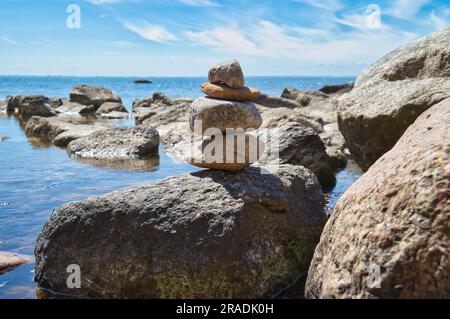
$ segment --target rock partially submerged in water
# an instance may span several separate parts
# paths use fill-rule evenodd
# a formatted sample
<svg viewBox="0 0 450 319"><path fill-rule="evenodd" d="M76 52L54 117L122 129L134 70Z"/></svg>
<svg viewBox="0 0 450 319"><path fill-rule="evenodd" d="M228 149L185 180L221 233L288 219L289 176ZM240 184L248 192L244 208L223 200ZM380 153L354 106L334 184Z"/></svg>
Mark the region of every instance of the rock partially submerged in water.
<svg viewBox="0 0 450 319"><path fill-rule="evenodd" d="M123 103L120 97L108 88L100 87L94 87L82 84L74 87L70 94L70 101L85 105L93 105L97 110L103 103L110 102Z"/></svg>
<svg viewBox="0 0 450 319"><path fill-rule="evenodd" d="M352 185L338 202L325 228L311 264L306 287L306 296L312 298L447 298L450 294L450 257L449 253L450 229L450 98L424 112L409 128L393 148L379 159L356 183Z"/></svg>
<svg viewBox="0 0 450 319"><path fill-rule="evenodd" d="M30 256L9 252L0 251L0 275L1 275L12 270L21 265L24 265L29 263L32 261L32 257Z"/></svg>
<svg viewBox="0 0 450 319"><path fill-rule="evenodd" d="M49 118L34 116L28 121L25 127L25 131L28 135L41 137L51 141L57 146L64 147L71 141L90 134L99 130L111 127L111 125L103 122L88 124L87 120L82 117L69 116L65 115L61 115L59 116L51 117Z"/></svg>
<svg viewBox="0 0 450 319"><path fill-rule="evenodd" d="M118 112L128 112L127 110L122 103L114 102L108 102L104 103L97 109L96 114L98 115L110 113L115 111Z"/></svg>
<svg viewBox="0 0 450 319"><path fill-rule="evenodd" d="M33 116L37 116L48 117L56 116L56 113L51 107L49 98L41 95L17 95L9 98L7 104L7 108L8 112L13 112L16 110L21 118L26 121Z"/></svg>
<svg viewBox="0 0 450 319"><path fill-rule="evenodd" d="M411 42L393 51L365 70L357 79L353 90L341 97L339 108L339 127L355 160L363 170L367 170L379 157L392 148L408 127L423 112L433 105L450 96L450 28L447 28Z"/></svg>
<svg viewBox="0 0 450 319"><path fill-rule="evenodd" d="M88 158L107 159L115 160L116 159L129 159L138 158L154 154L158 154L159 140L159 134L153 127L138 126L136 127L121 127L102 130L93 133L73 141L67 146L68 153L76 157Z"/></svg>
<svg viewBox="0 0 450 319"><path fill-rule="evenodd" d="M136 84L150 84L153 82L147 79L137 79L133 81Z"/></svg>
<svg viewBox="0 0 450 319"><path fill-rule="evenodd" d="M36 257L35 279L40 287L61 293L81 295L94 298L247 298L270 297L294 281L306 270L325 221L321 188L315 176L301 166L282 165L272 174L262 174L256 167L237 173L226 173L218 171L203 171L191 174L186 174L88 199L79 202L67 203L54 212L38 237L35 251ZM83 272L81 289L67 289L67 268L68 264L78 264Z"/></svg>

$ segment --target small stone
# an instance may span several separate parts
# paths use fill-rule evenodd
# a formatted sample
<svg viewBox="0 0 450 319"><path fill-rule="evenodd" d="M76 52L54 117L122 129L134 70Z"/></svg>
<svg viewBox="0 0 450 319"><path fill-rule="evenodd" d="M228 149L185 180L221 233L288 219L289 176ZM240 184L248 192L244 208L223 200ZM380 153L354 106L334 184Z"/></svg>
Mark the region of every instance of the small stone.
<svg viewBox="0 0 450 319"><path fill-rule="evenodd" d="M241 101L256 101L260 95L260 92L254 88L244 87L237 89L228 87L224 85L206 83L201 85L201 91L206 95L210 97L224 99L229 99Z"/></svg>
<svg viewBox="0 0 450 319"><path fill-rule="evenodd" d="M240 65L237 60L226 61L215 66L209 70L208 77L209 82L213 84L224 84L231 88L240 88L244 86L245 82L243 73Z"/></svg>
<svg viewBox="0 0 450 319"><path fill-rule="evenodd" d="M225 133L227 129L241 129L245 130L254 129L258 129L262 123L262 118L254 103L248 102L229 101L202 97L203 98L196 99L192 104L189 111L189 121L191 130L195 132L195 121L201 121L201 133L205 133L206 129L214 128L218 129Z"/></svg>

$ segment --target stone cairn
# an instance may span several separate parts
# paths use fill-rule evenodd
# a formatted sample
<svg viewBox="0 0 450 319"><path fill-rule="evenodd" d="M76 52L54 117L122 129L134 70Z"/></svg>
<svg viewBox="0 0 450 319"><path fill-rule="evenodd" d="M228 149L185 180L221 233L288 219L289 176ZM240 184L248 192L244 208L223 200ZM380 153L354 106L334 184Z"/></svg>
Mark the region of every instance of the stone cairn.
<svg viewBox="0 0 450 319"><path fill-rule="evenodd" d="M209 70L208 78L209 82L201 85L201 91L207 96L196 99L192 104L189 111L190 128L196 136L201 137L194 145L194 151L189 158L189 162L198 167L230 171L237 171L249 167L252 163L257 162L264 149L264 145L257 136L250 134L262 125L262 118L254 102L261 95L258 90L244 86L245 82L243 73L238 61L233 60L216 65Z"/></svg>

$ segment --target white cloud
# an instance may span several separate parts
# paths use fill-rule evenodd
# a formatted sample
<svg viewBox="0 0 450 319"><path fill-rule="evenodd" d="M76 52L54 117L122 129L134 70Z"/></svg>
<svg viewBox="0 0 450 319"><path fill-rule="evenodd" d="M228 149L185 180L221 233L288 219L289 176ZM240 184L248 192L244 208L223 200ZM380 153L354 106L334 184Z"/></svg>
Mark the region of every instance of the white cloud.
<svg viewBox="0 0 450 319"><path fill-rule="evenodd" d="M187 5L199 7L212 7L219 6L219 4L211 0L177 0L180 2Z"/></svg>
<svg viewBox="0 0 450 319"><path fill-rule="evenodd" d="M433 10L430 15L429 18L429 22L434 26L436 30L440 30L445 28L449 26L450 24L449 20L446 19L447 15L444 11L444 17L438 16L435 11L436 10Z"/></svg>
<svg viewBox="0 0 450 319"><path fill-rule="evenodd" d="M168 42L177 40L177 37L161 26L149 24L147 21L139 25L134 23L128 22L124 22L123 25L125 28L135 33L144 39L160 43Z"/></svg>
<svg viewBox="0 0 450 319"><path fill-rule="evenodd" d="M88 0L86 1L94 5L103 5L112 4L124 1L122 0Z"/></svg>
<svg viewBox="0 0 450 319"><path fill-rule="evenodd" d="M16 45L20 45L20 43L9 37L2 35L1 37L0 35L0 40L2 40L7 43L9 44Z"/></svg>
<svg viewBox="0 0 450 319"><path fill-rule="evenodd" d="M400 19L407 20L415 18L422 8L432 0L413 0L415 1L407 0L393 0L390 8L389 8L383 13L394 17Z"/></svg>
<svg viewBox="0 0 450 319"><path fill-rule="evenodd" d="M272 58L276 60L288 60L295 64L312 65L359 65L364 62L367 64L375 61L388 52L416 37L415 34L392 30L388 28L373 30L361 28L356 28L352 31L341 34L325 30L310 29L278 25L272 22L262 20L253 27L246 28L237 26L219 27L208 31L186 32L187 38L195 44L204 46L215 52L232 56L264 58ZM360 21L352 21L360 25ZM314 35L319 35L319 39Z"/></svg>

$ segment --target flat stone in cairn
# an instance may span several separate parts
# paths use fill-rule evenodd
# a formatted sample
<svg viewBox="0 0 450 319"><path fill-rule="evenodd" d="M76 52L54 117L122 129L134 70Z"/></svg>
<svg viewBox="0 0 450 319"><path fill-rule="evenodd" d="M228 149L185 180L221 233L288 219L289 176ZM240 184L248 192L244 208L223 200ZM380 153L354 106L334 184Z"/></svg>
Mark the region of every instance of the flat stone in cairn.
<svg viewBox="0 0 450 319"><path fill-rule="evenodd" d="M230 99L240 101L256 101L260 95L259 91L253 88L246 87L238 88L240 89L230 88L226 85L206 83L201 85L201 91L206 95L213 98Z"/></svg>

